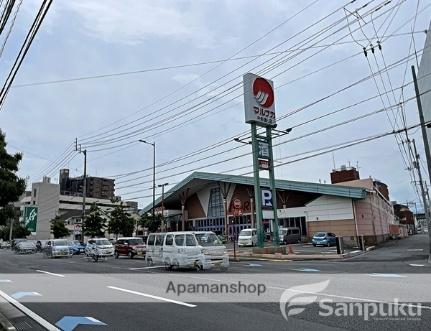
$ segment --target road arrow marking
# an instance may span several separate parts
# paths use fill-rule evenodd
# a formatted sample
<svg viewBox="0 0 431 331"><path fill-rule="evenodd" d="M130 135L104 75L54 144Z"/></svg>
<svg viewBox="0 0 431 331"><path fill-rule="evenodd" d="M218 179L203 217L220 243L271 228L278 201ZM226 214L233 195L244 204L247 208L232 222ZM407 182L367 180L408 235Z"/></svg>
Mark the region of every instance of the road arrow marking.
<svg viewBox="0 0 431 331"><path fill-rule="evenodd" d="M92 317L76 316L65 316L59 320L56 324L56 326L60 328L64 331L71 331L75 329L78 325L93 325L104 326L108 325Z"/></svg>
<svg viewBox="0 0 431 331"><path fill-rule="evenodd" d="M377 273L372 273L374 274L370 274L369 276L375 277L379 277L396 278L403 278L407 276L397 274L393 274Z"/></svg>
<svg viewBox="0 0 431 331"><path fill-rule="evenodd" d="M43 296L40 293L36 292L17 292L13 294L12 293L11 297L17 300L27 296Z"/></svg>

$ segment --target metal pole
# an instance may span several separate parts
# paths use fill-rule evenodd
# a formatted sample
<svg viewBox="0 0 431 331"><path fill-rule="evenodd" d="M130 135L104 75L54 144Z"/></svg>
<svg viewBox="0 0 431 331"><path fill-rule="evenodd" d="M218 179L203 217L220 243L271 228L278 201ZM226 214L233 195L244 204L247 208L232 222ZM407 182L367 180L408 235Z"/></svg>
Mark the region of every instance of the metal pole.
<svg viewBox="0 0 431 331"><path fill-rule="evenodd" d="M412 64L411 69L415 88L416 98L418 109L424 145L427 164L427 168L430 182L431 182L431 157L427 134L426 129L421 101L420 96L419 88L416 76L415 68ZM431 219L429 214L430 212L429 210L425 210L425 215L427 216L429 237L429 258L431 261Z"/></svg>
<svg viewBox="0 0 431 331"><path fill-rule="evenodd" d="M262 209L262 198L261 193L259 172L258 155L257 127L255 123L251 123L251 128L252 143L253 159L254 184L254 190L256 205L256 217L257 237L258 247L263 248L264 246L264 233L262 223L263 216Z"/></svg>
<svg viewBox="0 0 431 331"><path fill-rule="evenodd" d="M152 213L153 221L155 221L155 191L156 187L155 182L155 177L156 159L156 146L155 142L152 144L153 148L153 196Z"/></svg>
<svg viewBox="0 0 431 331"><path fill-rule="evenodd" d="M86 215L86 196L87 192L86 191L87 181L86 177L87 169L87 151L85 150L83 151L84 157L84 171L83 178L83 193L82 212L82 222L84 222Z"/></svg>
<svg viewBox="0 0 431 331"><path fill-rule="evenodd" d="M10 220L10 225L9 238L9 242L11 245L12 248L12 238L13 230L14 220L12 217Z"/></svg>
<svg viewBox="0 0 431 331"><path fill-rule="evenodd" d="M274 213L273 220L273 243L278 247L280 242L279 239L279 228L277 210L277 197L275 181L273 154L272 145L272 131L271 127L266 127L266 135L269 151L269 172L270 184L272 193L272 197L273 213Z"/></svg>
<svg viewBox="0 0 431 331"><path fill-rule="evenodd" d="M161 205L162 214L161 227L161 231L163 232L165 228L164 208L164 187L169 184L167 183L163 183L165 184L161 184L157 186L162 188Z"/></svg>

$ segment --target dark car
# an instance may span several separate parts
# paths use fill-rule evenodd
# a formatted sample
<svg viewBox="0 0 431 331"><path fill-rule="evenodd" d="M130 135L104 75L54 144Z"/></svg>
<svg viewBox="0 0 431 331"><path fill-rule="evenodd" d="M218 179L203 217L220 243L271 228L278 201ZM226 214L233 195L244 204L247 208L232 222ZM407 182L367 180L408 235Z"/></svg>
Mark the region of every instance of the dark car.
<svg viewBox="0 0 431 331"><path fill-rule="evenodd" d="M313 235L312 242L313 246L321 245L324 246L328 246L336 245L336 235L332 233L326 232L318 232Z"/></svg>
<svg viewBox="0 0 431 331"><path fill-rule="evenodd" d="M131 258L135 256L140 256L145 257L146 251L146 246L142 238L138 237L129 237L125 238L120 238L116 241L115 248L115 259L122 255Z"/></svg>

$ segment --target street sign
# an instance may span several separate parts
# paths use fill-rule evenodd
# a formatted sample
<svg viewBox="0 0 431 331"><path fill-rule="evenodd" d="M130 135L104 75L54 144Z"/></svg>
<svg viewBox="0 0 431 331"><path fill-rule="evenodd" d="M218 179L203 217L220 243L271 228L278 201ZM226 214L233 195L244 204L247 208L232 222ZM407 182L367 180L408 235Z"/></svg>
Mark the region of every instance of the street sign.
<svg viewBox="0 0 431 331"><path fill-rule="evenodd" d="M273 82L269 80L251 73L248 73L243 76L244 95L245 117L245 123L254 123L257 125L267 127L275 127L276 125L274 91Z"/></svg>
<svg viewBox="0 0 431 331"><path fill-rule="evenodd" d="M258 160L259 164L259 169L262 170L269 170L270 166L270 162L268 160L262 159L260 159Z"/></svg>
<svg viewBox="0 0 431 331"><path fill-rule="evenodd" d="M266 159L268 160L270 158L269 147L268 143L264 141L259 141L258 146L258 157L262 159Z"/></svg>
<svg viewBox="0 0 431 331"><path fill-rule="evenodd" d="M262 196L262 207L265 208L271 208L273 207L272 196L272 192L271 190L266 188L262 188L261 192Z"/></svg>
<svg viewBox="0 0 431 331"><path fill-rule="evenodd" d="M24 206L24 219L25 227L31 232L36 232L37 219L38 213L38 207L34 205L27 205L29 206Z"/></svg>

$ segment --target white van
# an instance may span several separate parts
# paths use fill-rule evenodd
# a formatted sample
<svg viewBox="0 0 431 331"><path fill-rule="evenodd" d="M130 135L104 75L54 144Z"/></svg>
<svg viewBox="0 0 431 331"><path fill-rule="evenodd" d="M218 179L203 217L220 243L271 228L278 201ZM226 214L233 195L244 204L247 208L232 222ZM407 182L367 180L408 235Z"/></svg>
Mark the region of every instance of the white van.
<svg viewBox="0 0 431 331"><path fill-rule="evenodd" d="M244 229L239 233L238 242L238 246L256 246L257 242L257 230L254 228L247 228L249 229Z"/></svg>
<svg viewBox="0 0 431 331"><path fill-rule="evenodd" d="M226 248L218 237L214 232L208 231L198 231L194 233L199 245L203 247L203 253L205 257L204 264L204 269L208 269L214 267L218 267L222 269L225 269L229 267L229 256L227 252Z"/></svg>
<svg viewBox="0 0 431 331"><path fill-rule="evenodd" d="M163 246L164 238L166 234L164 233L153 233L148 236L147 240L146 251L146 261L148 265L159 264L163 264Z"/></svg>
<svg viewBox="0 0 431 331"><path fill-rule="evenodd" d="M165 268L170 270L173 268L193 268L202 269L209 266L205 264L205 257L203 253L203 248L198 243L194 234L190 231L184 232L168 232L164 238L162 257Z"/></svg>

